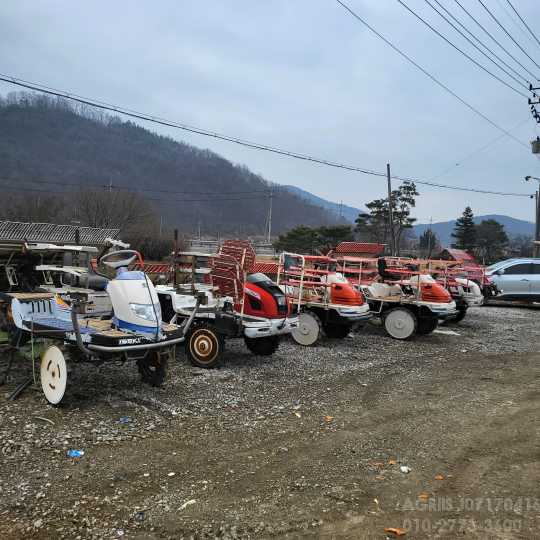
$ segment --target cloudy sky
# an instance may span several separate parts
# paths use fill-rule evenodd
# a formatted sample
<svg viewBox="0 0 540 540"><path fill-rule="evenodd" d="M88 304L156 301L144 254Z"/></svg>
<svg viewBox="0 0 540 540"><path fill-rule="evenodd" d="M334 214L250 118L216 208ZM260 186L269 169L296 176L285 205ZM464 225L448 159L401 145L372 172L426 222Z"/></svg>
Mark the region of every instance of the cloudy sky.
<svg viewBox="0 0 540 540"><path fill-rule="evenodd" d="M0 72L237 137L383 172L390 161L393 174L482 189L530 193L533 187L523 180L524 175L540 175L540 161L525 147L500 132L448 94L362 26L334 0L204 0L118 1L21 0L0 2ZM531 118L526 100L475 66L412 16L397 0L346 0L350 7L396 45L490 119L526 144L540 132ZM385 179L297 161L149 124L149 128L201 147L207 147L273 181L298 186L326 198L357 206L385 194ZM532 200L421 187L416 216L423 222L455 218L468 203L477 214L497 213L533 220ZM540 47L520 24L506 0L484 0L491 12L540 65ZM480 62L517 88L516 84L463 40L424 0L405 0L407 4ZM475 0L460 1L531 73L540 78L540 70L510 40ZM527 78L531 78L464 14L454 0L439 0L487 45ZM540 38L540 3L536 0L510 0ZM0 83L0 94L17 88Z"/></svg>

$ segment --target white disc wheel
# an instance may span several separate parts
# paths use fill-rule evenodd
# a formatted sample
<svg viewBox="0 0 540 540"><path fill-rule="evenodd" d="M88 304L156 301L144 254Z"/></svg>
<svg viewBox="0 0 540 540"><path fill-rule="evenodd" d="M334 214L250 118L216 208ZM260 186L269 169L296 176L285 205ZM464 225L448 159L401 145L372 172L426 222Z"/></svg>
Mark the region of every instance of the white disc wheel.
<svg viewBox="0 0 540 540"><path fill-rule="evenodd" d="M415 334L417 326L417 320L415 315L410 310L403 308L394 308L385 315L384 322L384 326L388 334L395 339L405 340L410 338Z"/></svg>
<svg viewBox="0 0 540 540"><path fill-rule="evenodd" d="M41 361L40 374L42 389L45 396L48 402L54 405L58 405L64 396L67 384L67 367L65 358L63 352L56 346L50 346L43 355Z"/></svg>
<svg viewBox="0 0 540 540"><path fill-rule="evenodd" d="M297 327L292 332L293 339L299 344L306 346L310 346L316 343L320 336L321 332L321 323L317 315L311 312L302 312L299 316L299 322Z"/></svg>

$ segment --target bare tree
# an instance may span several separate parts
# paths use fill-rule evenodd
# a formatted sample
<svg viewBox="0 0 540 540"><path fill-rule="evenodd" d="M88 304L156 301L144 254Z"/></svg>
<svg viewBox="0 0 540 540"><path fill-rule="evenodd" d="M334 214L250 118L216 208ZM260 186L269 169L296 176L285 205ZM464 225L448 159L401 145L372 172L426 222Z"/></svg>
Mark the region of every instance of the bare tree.
<svg viewBox="0 0 540 540"><path fill-rule="evenodd" d="M82 190L70 195L69 200L73 210L73 214L83 225L104 228L115 227L119 228L124 232L130 232L138 230L147 230L155 227L156 215L149 201L137 193L115 190L107 191L106 190Z"/></svg>

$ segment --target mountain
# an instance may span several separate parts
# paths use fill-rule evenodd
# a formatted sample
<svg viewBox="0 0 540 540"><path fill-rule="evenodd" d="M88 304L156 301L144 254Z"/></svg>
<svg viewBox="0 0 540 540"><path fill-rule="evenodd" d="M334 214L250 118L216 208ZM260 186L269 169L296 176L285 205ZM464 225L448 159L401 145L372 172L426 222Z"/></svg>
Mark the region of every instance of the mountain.
<svg viewBox="0 0 540 540"><path fill-rule="evenodd" d="M135 194L152 206L156 219L169 228L177 227L183 232L192 233L200 229L203 234L240 235L259 235L264 233L268 214L270 182L241 165L234 164L210 150L202 149L159 135L128 121L106 115L91 108L35 94L19 93L0 98L0 187L5 195L18 193L25 208L31 206L32 199L44 199L49 191L51 204L84 187L102 191L95 199L107 198L107 189L115 199L127 200ZM314 201L287 190L274 190L272 222L272 232L276 234L301 224L309 226L329 225L339 221L337 215ZM0 219L17 219L17 212L5 204L0 206ZM77 209L67 208L70 220L79 215ZM56 213L50 219L60 218Z"/></svg>
<svg viewBox="0 0 540 540"><path fill-rule="evenodd" d="M483 220L492 219L497 221L503 225L508 236L516 236L520 235L533 236L534 232L534 223L502 215L492 215L474 216L474 222L479 223ZM427 229L431 228L443 245L447 246L452 243L452 239L451 234L454 229L456 221L451 219L451 221L432 223L434 224L418 224L414 226L414 232L418 237Z"/></svg>
<svg viewBox="0 0 540 540"><path fill-rule="evenodd" d="M326 200L300 188L292 185L284 185L283 188L297 195L303 199L315 205L319 206L328 210L338 217L340 216L348 222L354 223L360 212L364 212L363 210L343 204L338 203Z"/></svg>

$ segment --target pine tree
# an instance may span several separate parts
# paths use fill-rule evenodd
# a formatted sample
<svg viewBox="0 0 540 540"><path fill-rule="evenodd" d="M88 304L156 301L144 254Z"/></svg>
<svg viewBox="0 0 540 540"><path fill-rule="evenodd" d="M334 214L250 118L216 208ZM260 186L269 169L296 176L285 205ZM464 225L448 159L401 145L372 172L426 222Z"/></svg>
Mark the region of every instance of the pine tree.
<svg viewBox="0 0 540 540"><path fill-rule="evenodd" d="M461 217L456 220L454 231L451 235L455 240L451 247L472 252L476 246L477 241L476 234L476 227L474 223L474 216L471 208L468 205L463 212Z"/></svg>
<svg viewBox="0 0 540 540"><path fill-rule="evenodd" d="M478 254L486 264L490 264L504 258L506 248L509 242L509 239L502 224L493 219L484 220L476 226L478 249Z"/></svg>
<svg viewBox="0 0 540 540"><path fill-rule="evenodd" d="M436 234L430 229L426 229L424 233L419 237L418 246L420 252L424 257L430 258L434 252L439 251L440 245L439 240Z"/></svg>

